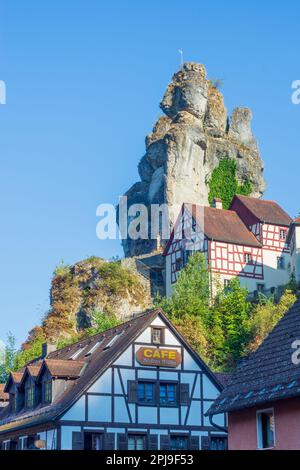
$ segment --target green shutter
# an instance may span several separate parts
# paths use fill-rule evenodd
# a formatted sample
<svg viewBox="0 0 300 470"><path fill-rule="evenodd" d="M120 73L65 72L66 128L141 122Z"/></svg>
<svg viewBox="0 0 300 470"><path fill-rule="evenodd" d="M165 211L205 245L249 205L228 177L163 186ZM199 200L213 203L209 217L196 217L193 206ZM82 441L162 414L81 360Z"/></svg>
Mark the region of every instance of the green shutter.
<svg viewBox="0 0 300 470"><path fill-rule="evenodd" d="M201 450L210 450L210 440L209 436L201 436Z"/></svg>
<svg viewBox="0 0 300 470"><path fill-rule="evenodd" d="M104 450L115 450L115 434L113 433L105 433L103 437L104 441Z"/></svg>
<svg viewBox="0 0 300 470"><path fill-rule="evenodd" d="M118 450L128 450L127 435L124 433L118 433L117 436L118 446Z"/></svg>
<svg viewBox="0 0 300 470"><path fill-rule="evenodd" d="M170 450L171 444L170 440L170 436L168 435L161 435L160 438L160 449L163 450Z"/></svg>
<svg viewBox="0 0 300 470"><path fill-rule="evenodd" d="M127 389L128 399L128 403L136 403L137 399L137 382L135 381L129 380L127 383Z"/></svg>
<svg viewBox="0 0 300 470"><path fill-rule="evenodd" d="M158 448L158 435L156 434L151 434L149 435L148 444L149 442L148 450L157 450Z"/></svg>
<svg viewBox="0 0 300 470"><path fill-rule="evenodd" d="M83 450L84 448L84 437L83 432L72 432L72 450Z"/></svg>

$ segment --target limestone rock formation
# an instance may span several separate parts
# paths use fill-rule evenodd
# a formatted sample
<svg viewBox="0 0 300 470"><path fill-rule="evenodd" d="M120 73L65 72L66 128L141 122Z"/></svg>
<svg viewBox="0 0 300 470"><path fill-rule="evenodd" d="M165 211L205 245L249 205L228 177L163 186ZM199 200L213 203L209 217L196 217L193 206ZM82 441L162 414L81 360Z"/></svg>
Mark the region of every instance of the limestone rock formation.
<svg viewBox="0 0 300 470"><path fill-rule="evenodd" d="M59 338L71 338L88 328L93 326L95 312L108 317L114 316L120 321L125 321L148 308L152 305L149 284L139 273L116 261L108 262L100 258L93 257L76 263L72 266L65 266L57 268L52 281L50 296L50 310L45 316L41 325L34 328L30 333L25 345L29 346L36 338L41 337L48 341L56 343Z"/></svg>
<svg viewBox="0 0 300 470"><path fill-rule="evenodd" d="M170 207L178 207L184 202L208 205L208 182L214 168L218 166L220 159L225 157L234 158L237 163L237 177L240 183L248 180L253 187L252 197L261 197L265 188L263 173L263 163L260 157L257 143L251 129L252 112L246 108L235 108L229 120L222 94L206 76L206 71L203 65L191 62L183 64L183 69L174 74L172 82L168 86L160 106L165 115L159 118L152 131L146 138L146 152L138 166L141 181L137 182L127 191L128 205L139 202L148 206L154 203L166 203ZM154 251L156 244L156 240L133 240L127 239L123 241L124 256L134 256ZM172 224L177 213L170 211L170 223Z"/></svg>

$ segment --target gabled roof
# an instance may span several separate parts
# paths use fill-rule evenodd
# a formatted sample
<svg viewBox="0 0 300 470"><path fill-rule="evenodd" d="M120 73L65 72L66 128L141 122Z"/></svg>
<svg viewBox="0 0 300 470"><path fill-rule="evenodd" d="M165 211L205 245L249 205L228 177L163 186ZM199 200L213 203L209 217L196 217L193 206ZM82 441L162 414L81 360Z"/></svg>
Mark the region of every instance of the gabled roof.
<svg viewBox="0 0 300 470"><path fill-rule="evenodd" d="M0 384L0 401L8 401L9 399L9 394L5 392L4 391L5 384Z"/></svg>
<svg viewBox="0 0 300 470"><path fill-rule="evenodd" d="M86 362L82 361L73 360L51 359L45 359L43 364L49 371L52 377L61 378L65 378L74 379L79 377L84 366ZM39 376L40 376L44 367L40 367L39 370Z"/></svg>
<svg viewBox="0 0 300 470"><path fill-rule="evenodd" d="M21 382L23 375L23 369L22 371L16 372L10 372L9 378L8 379L4 387L4 392L8 392L11 383L18 384Z"/></svg>
<svg viewBox="0 0 300 470"><path fill-rule="evenodd" d="M198 226L208 239L223 242L256 247L261 247L261 244L250 230L246 226L235 211L230 210L220 209L192 204L184 204L172 232L169 242L168 242L164 251L164 255L166 255L173 240L176 228L181 220L184 208L186 208L196 219Z"/></svg>
<svg viewBox="0 0 300 470"><path fill-rule="evenodd" d="M161 309L156 309L132 319L125 323L101 333L88 338L80 342L53 352L49 354L45 362L50 368L54 363L61 364L65 367L66 362L70 364L76 363L76 368L79 363L84 365L77 379L69 381L67 388L51 405L36 408L32 410L22 411L19 414L10 416L6 412L0 413L0 435L10 431L47 422L52 422L60 418L126 349L144 329L148 327L154 319L158 316L163 320L181 343L185 346L189 353L199 364L204 370L218 389L222 391L222 385L205 363L189 345L164 314ZM71 358L75 352L79 353L74 362ZM90 355L89 352L95 346L94 352Z"/></svg>
<svg viewBox="0 0 300 470"><path fill-rule="evenodd" d="M208 411L209 415L246 408L290 397L300 396L300 365L293 364L292 355L295 351L292 347L293 342L300 339L300 300L297 300L295 303L279 322L257 350L252 354L241 365L230 382Z"/></svg>
<svg viewBox="0 0 300 470"><path fill-rule="evenodd" d="M40 361L34 365L28 365L26 366L21 379L19 382L19 386L21 387L26 379L26 378L28 375L32 377L35 380L38 375L40 368L41 363Z"/></svg>
<svg viewBox="0 0 300 470"><path fill-rule="evenodd" d="M292 219L275 201L269 200L265 200L246 196L240 195L235 195L232 202L230 208L237 199L244 206L261 222L277 225L289 226L292 221Z"/></svg>

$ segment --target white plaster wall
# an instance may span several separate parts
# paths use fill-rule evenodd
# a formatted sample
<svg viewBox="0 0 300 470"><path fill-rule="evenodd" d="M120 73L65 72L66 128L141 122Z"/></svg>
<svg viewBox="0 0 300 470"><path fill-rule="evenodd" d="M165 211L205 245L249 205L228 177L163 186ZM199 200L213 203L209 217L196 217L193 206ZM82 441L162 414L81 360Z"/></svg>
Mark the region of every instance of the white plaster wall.
<svg viewBox="0 0 300 470"><path fill-rule="evenodd" d="M89 392L94 393L111 393L111 369L108 369L108 370L104 372L98 380L90 387Z"/></svg>
<svg viewBox="0 0 300 470"><path fill-rule="evenodd" d="M73 406L64 414L62 419L65 420L80 421L85 420L85 397L83 396L76 402L75 402Z"/></svg>
<svg viewBox="0 0 300 470"><path fill-rule="evenodd" d="M72 450L72 433L75 432L80 432L81 430L80 426L62 426L61 429L61 449L64 450Z"/></svg>
<svg viewBox="0 0 300 470"><path fill-rule="evenodd" d="M107 422L111 422L112 419L111 414L111 396L99 396L89 395L88 400L88 420L91 421Z"/></svg>

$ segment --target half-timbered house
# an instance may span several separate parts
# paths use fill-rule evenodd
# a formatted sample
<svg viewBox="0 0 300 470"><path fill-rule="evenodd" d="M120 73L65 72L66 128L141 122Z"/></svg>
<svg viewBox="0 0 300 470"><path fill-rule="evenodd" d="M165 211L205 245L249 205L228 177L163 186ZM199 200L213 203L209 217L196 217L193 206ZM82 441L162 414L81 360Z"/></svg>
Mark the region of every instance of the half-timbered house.
<svg viewBox="0 0 300 470"><path fill-rule="evenodd" d="M272 293L279 289L289 281L290 269L290 253L287 238L291 218L273 201L265 201L253 198L241 196L235 196L229 210L223 210L221 200L216 199L213 207L184 204L172 231L170 239L166 246L164 253L166 261L166 295L169 296L181 270L186 264L190 254L199 251L205 254L211 276L212 294L216 285L226 286L232 277L238 277L242 285L247 287L250 293L261 291L265 293Z"/></svg>
<svg viewBox="0 0 300 470"><path fill-rule="evenodd" d="M29 364L21 371L10 375L3 392L9 395L9 404L0 411L0 441L3 449L23 449L34 448L35 443L46 449L85 449L106 450L175 449L180 450L193 449L226 448L226 415L220 415L215 421L204 415L221 392L223 377L215 375L188 344L160 309L148 312L114 328L57 351L53 351Z"/></svg>

